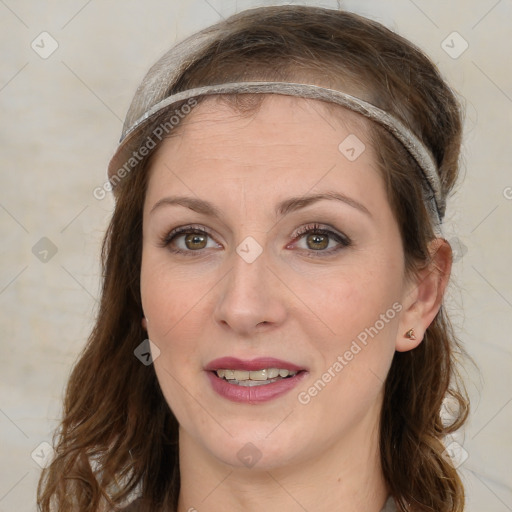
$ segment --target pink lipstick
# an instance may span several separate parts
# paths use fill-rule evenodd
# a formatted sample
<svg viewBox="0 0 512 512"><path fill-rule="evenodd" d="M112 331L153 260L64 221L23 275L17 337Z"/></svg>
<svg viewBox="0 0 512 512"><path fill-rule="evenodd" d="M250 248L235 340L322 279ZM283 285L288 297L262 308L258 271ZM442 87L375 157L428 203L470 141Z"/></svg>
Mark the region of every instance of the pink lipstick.
<svg viewBox="0 0 512 512"><path fill-rule="evenodd" d="M249 360L243 360L231 357L225 357L211 361L205 368L212 387L219 395L232 401L253 404L265 402L281 396L296 386L308 373L307 369L289 362L269 357L260 358Z"/></svg>

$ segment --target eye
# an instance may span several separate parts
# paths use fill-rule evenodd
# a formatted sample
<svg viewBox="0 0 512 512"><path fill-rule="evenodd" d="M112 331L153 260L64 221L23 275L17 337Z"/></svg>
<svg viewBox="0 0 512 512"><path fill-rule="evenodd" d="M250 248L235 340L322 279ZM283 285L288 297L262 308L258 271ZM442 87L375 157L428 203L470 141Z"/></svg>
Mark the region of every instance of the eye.
<svg viewBox="0 0 512 512"><path fill-rule="evenodd" d="M351 240L345 235L333 230L320 227L317 223L300 228L295 234L294 239L295 243L288 245L287 248L293 248L297 247L302 250L318 253L318 256L323 255L329 255L351 245ZM205 249L217 248L222 247L211 236L206 229L200 226L183 226L173 230L162 239L162 246L168 248L171 252L193 256L198 255Z"/></svg>
<svg viewBox="0 0 512 512"><path fill-rule="evenodd" d="M326 254L331 254L351 245L351 241L347 236L329 229L322 228L317 224L301 227L295 235L294 239L299 241L299 243L294 245L303 250Z"/></svg>
<svg viewBox="0 0 512 512"><path fill-rule="evenodd" d="M203 227L189 226L184 226L172 230L162 241L162 245L169 248L173 252L177 253L188 254L200 252L204 249L213 248L218 248L219 246L211 237L207 231Z"/></svg>

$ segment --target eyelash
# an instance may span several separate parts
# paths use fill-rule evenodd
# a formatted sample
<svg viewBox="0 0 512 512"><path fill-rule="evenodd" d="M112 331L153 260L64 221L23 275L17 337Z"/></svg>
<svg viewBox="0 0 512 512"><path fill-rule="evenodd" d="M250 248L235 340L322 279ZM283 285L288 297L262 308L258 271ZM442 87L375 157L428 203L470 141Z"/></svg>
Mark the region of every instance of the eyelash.
<svg viewBox="0 0 512 512"><path fill-rule="evenodd" d="M328 229L323 228L316 224L311 224L302 227L295 233L293 241L297 241L307 234L315 234L326 235L338 242L339 246L326 250L308 250L311 254L307 256L314 257L322 257L330 255L350 246L352 242L347 236ZM201 234L212 238L206 229L200 226L189 225L177 228L173 230L162 238L162 247L168 247L172 241L184 234ZM176 254L182 254L188 256L198 256L204 249L196 250L198 251L169 248L170 251Z"/></svg>
<svg viewBox="0 0 512 512"><path fill-rule="evenodd" d="M337 242L339 246L326 250L308 250L311 257L322 257L331 255L341 250L350 246L353 242L345 235L332 230L320 227L318 224L312 224L301 227L295 234L294 241L295 241L300 239L307 234L315 234L326 235Z"/></svg>

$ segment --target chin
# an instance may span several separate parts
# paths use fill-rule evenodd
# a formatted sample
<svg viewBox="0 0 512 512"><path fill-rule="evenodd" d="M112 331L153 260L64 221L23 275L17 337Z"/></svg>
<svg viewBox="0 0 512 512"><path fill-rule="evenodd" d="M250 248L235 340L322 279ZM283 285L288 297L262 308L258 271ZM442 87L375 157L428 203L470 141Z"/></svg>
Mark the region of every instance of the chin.
<svg viewBox="0 0 512 512"><path fill-rule="evenodd" d="M283 425L277 426L275 421L265 421L256 426L253 422L239 421L225 423L228 431L237 433L231 437L225 430L212 438L210 431L202 436L200 432L194 436L206 451L215 459L233 469L247 469L253 471L268 471L294 464L307 460L309 452L314 445L313 439L309 442L302 427L300 434Z"/></svg>

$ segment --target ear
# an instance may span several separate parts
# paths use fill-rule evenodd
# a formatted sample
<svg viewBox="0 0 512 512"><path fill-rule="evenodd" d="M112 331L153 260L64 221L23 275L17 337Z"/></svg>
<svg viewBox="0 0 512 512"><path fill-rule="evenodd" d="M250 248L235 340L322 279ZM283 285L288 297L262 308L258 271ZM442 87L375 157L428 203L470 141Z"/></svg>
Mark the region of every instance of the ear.
<svg viewBox="0 0 512 512"><path fill-rule="evenodd" d="M450 276L452 263L452 251L449 243L445 239L437 238L429 242L429 250L431 257L430 263L419 271L406 285L402 303L404 307L400 318L399 329L395 349L400 352L407 351L415 348L421 343L428 327L434 319L440 309L447 284ZM405 335L410 329L414 329L415 339L408 339Z"/></svg>
<svg viewBox="0 0 512 512"><path fill-rule="evenodd" d="M144 317L142 317L142 321L141 322L143 329L147 331L147 319Z"/></svg>

